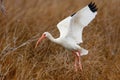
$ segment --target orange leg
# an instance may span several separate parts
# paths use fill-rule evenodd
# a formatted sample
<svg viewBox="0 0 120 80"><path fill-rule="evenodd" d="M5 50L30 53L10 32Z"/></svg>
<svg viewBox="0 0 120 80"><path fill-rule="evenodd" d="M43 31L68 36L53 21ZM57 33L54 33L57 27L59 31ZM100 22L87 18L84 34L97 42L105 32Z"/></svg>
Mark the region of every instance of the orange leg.
<svg viewBox="0 0 120 80"><path fill-rule="evenodd" d="M73 52L73 53L75 56L75 62L74 67L75 65L75 71L78 71L78 67L79 67L81 71L82 69L81 59L80 52Z"/></svg>
<svg viewBox="0 0 120 80"><path fill-rule="evenodd" d="M78 59L79 57L78 62L78 64L81 71L82 69L81 58L81 56L80 51L76 52L78 53Z"/></svg>
<svg viewBox="0 0 120 80"><path fill-rule="evenodd" d="M74 65L76 73L78 70L78 57L76 53L77 52L73 52L73 53L75 56L75 61Z"/></svg>
<svg viewBox="0 0 120 80"><path fill-rule="evenodd" d="M78 70L77 59L78 61L77 56L75 56L75 62L74 67L75 65L75 70L77 73Z"/></svg>

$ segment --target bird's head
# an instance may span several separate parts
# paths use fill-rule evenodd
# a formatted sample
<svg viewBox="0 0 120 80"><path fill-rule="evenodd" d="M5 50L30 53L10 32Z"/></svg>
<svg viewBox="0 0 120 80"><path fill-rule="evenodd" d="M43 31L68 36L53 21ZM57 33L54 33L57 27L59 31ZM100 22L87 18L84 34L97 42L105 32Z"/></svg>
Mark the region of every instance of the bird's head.
<svg viewBox="0 0 120 80"><path fill-rule="evenodd" d="M40 38L38 40L36 44L35 48L39 45L41 41L47 37L51 36L50 35L50 33L48 32L44 32Z"/></svg>

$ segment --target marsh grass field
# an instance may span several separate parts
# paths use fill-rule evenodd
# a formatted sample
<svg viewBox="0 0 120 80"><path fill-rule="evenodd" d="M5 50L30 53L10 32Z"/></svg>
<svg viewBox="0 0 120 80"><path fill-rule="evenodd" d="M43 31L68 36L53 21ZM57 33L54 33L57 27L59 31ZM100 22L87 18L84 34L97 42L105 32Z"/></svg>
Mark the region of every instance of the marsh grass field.
<svg viewBox="0 0 120 80"><path fill-rule="evenodd" d="M47 39L42 42L37 49L34 48L37 40L42 34L43 32L47 31L51 33L55 38L59 37L59 32L56 26L58 22L77 11L85 6L91 2L90 0L5 0L4 3L6 8L7 14L7 16L5 16L0 13L0 80L120 80L120 0L93 0L96 4L98 8L98 13L95 19L84 29L83 34L83 42L81 46L89 50L89 54L85 56L82 56L82 59L83 71L79 71L75 73L73 63L74 65L74 57L71 52L70 52L66 50L62 47L56 44L51 42Z"/></svg>

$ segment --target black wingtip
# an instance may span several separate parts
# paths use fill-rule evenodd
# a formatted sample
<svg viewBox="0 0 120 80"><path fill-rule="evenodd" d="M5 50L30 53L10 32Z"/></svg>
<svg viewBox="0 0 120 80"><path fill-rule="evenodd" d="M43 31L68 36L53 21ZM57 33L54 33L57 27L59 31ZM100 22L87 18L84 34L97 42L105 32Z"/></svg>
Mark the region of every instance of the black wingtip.
<svg viewBox="0 0 120 80"><path fill-rule="evenodd" d="M71 17L75 15L77 13L73 13L71 16Z"/></svg>
<svg viewBox="0 0 120 80"><path fill-rule="evenodd" d="M90 2L88 5L88 6L92 12L96 12L98 9L95 4L95 2L93 3L94 2Z"/></svg>

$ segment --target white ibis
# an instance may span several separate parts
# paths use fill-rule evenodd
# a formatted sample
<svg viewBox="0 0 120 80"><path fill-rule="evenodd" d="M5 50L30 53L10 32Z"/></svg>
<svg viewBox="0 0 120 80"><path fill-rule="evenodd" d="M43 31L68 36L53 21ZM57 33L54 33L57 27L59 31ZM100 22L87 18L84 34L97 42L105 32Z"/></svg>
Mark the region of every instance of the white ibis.
<svg viewBox="0 0 120 80"><path fill-rule="evenodd" d="M89 24L95 17L97 13L97 9L95 3L90 2L92 3L89 4L85 7L72 15L66 18L57 24L57 28L59 29L60 33L60 37L55 39L49 32L44 32L37 42L35 47L37 47L39 43L40 43L42 39L47 38L51 41L60 45L71 51L75 56L75 62L74 67L75 65L75 71L78 71L78 69L82 70L81 59L80 59L81 57L79 56L86 55L88 54L88 50L84 49L79 46L79 44L83 42L82 39L82 34L83 28Z"/></svg>

